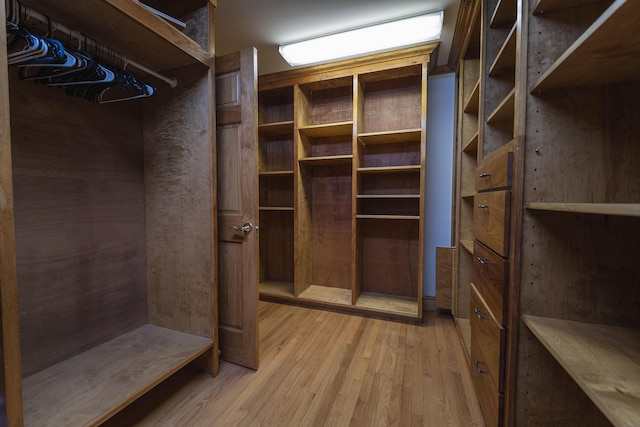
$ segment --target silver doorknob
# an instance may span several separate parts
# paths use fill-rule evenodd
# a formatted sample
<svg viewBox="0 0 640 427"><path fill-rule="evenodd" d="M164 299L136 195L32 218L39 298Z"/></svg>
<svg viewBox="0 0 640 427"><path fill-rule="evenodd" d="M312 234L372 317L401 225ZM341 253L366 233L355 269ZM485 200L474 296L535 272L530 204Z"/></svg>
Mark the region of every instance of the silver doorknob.
<svg viewBox="0 0 640 427"><path fill-rule="evenodd" d="M251 223L247 222L241 226L234 226L230 227L231 229L244 232L244 233L248 233L253 229L253 225Z"/></svg>

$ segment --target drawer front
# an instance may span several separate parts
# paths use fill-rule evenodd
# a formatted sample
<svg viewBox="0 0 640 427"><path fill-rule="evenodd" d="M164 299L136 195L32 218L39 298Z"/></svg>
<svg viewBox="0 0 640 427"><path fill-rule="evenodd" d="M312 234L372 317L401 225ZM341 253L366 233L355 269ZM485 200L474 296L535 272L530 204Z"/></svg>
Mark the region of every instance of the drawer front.
<svg viewBox="0 0 640 427"><path fill-rule="evenodd" d="M473 282L499 324L504 325L506 318L508 287L508 273L509 263L482 244L478 241L474 241Z"/></svg>
<svg viewBox="0 0 640 427"><path fill-rule="evenodd" d="M474 199L473 232L476 239L480 241L500 255L508 258L509 240L510 196L509 190L503 190L475 194Z"/></svg>
<svg viewBox="0 0 640 427"><path fill-rule="evenodd" d="M494 319L477 290L474 284L472 284L470 321L471 325L471 353L476 355L475 359L472 355L472 361L491 380L495 393L497 393L503 390L504 371L503 366L504 328Z"/></svg>
<svg viewBox="0 0 640 427"><path fill-rule="evenodd" d="M472 346L470 366L471 375L476 393L481 409L486 427L498 427L502 425L502 420L500 415L503 411L503 395L498 391L488 375L483 372L482 365L476 366L475 361L484 359L482 353Z"/></svg>
<svg viewBox="0 0 640 427"><path fill-rule="evenodd" d="M511 146L506 146L502 149L497 151L479 162L476 169L475 182L476 191L482 191L501 188L511 188L513 177L513 152L508 150L512 149Z"/></svg>

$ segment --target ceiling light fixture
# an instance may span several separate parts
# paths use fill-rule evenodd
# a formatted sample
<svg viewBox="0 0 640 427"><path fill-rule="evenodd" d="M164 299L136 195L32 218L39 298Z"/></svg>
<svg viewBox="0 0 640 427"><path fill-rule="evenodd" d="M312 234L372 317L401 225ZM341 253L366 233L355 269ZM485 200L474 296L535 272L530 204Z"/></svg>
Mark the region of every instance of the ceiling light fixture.
<svg viewBox="0 0 640 427"><path fill-rule="evenodd" d="M284 45L279 46L280 53L291 66L297 66L323 62L418 44L439 39L441 34L443 19L443 11L427 14L357 29Z"/></svg>

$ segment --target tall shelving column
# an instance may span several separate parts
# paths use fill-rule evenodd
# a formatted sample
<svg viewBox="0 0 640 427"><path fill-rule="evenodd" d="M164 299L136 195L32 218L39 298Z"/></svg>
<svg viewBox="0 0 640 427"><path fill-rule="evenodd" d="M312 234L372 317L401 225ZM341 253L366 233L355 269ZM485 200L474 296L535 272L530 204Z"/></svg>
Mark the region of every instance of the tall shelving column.
<svg viewBox="0 0 640 427"><path fill-rule="evenodd" d="M637 113L640 109L640 39L635 18L640 15L640 2L629 0L595 2L587 0L567 2L532 0L527 10L530 58L528 72L527 123L526 127L527 141L524 200L526 209L523 219L523 266L520 282L522 324L518 346L519 362L515 425L616 426L638 426L640 422L640 312L637 307L640 300L638 253L640 229L640 170L637 161L640 157L640 121Z"/></svg>
<svg viewBox="0 0 640 427"><path fill-rule="evenodd" d="M453 313L459 333L469 356L471 346L469 307L470 301L470 286L472 279L473 257L473 200L475 193L475 170L477 163L480 132L479 119L481 92L481 29L482 25L481 12L482 2L476 1L473 14L472 25L463 55L459 62L458 79L458 127L457 136L456 217L455 233L457 265L455 273L453 296Z"/></svg>
<svg viewBox="0 0 640 427"><path fill-rule="evenodd" d="M258 105L258 150L260 230L259 234L260 244L259 269L260 292L275 295L294 296L294 272L293 268L294 250L294 160L295 156L293 86L286 86L282 88L259 92Z"/></svg>

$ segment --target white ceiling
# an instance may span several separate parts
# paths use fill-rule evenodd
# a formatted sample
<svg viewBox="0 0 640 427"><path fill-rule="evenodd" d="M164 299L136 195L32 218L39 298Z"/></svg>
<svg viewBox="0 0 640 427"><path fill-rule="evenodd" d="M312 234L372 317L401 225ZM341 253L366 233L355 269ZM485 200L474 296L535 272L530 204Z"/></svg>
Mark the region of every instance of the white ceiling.
<svg viewBox="0 0 640 427"><path fill-rule="evenodd" d="M289 69L289 65L282 59L278 51L278 45L377 23L433 11L444 10L444 24L438 61L438 66L447 63L458 12L460 0L219 0L215 18L216 42L216 55L222 55L254 45L258 50L258 65L259 75Z"/></svg>

